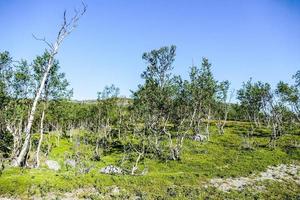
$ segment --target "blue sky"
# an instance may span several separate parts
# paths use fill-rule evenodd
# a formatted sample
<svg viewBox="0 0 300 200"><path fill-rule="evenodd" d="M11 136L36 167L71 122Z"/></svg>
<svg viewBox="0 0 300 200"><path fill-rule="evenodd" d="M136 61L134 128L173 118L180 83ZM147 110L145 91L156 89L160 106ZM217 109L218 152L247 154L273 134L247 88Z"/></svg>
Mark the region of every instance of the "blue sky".
<svg viewBox="0 0 300 200"><path fill-rule="evenodd" d="M187 78L189 69L193 62L199 65L203 56L209 58L213 65L213 72L218 80L230 80L232 88L237 89L252 76L254 80L269 82L274 85L280 80L291 82L291 77L300 67L300 0L225 0L126 0L86 0L88 7L87 13L79 23L78 27L65 41L57 57L74 90L74 99L95 99L97 92L102 90L104 86L114 83L121 89L121 95L130 96L130 90L136 89L138 84L142 82L140 75L146 66L141 57L143 52L163 46L173 44L177 46L177 53L174 72ZM32 38L32 34L53 40L62 21L62 15L65 8L71 14L74 8L80 6L80 0L0 0L0 51L8 50L15 59L23 58L30 61L43 52L45 48L44 44Z"/></svg>

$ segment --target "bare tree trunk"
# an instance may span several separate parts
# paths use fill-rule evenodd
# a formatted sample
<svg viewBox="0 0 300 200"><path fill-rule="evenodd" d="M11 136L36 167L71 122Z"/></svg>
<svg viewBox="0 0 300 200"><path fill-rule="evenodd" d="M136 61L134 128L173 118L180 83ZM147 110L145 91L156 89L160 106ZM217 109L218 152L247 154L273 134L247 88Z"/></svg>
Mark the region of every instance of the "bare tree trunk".
<svg viewBox="0 0 300 200"><path fill-rule="evenodd" d="M218 133L221 135L222 135L224 131L223 132L222 125L222 119L219 117L217 122L216 125L218 129Z"/></svg>
<svg viewBox="0 0 300 200"><path fill-rule="evenodd" d="M59 146L60 140L61 132L59 131L57 132L56 133L56 146L60 147Z"/></svg>
<svg viewBox="0 0 300 200"><path fill-rule="evenodd" d="M47 144L47 148L46 157L50 152L52 147L51 138L51 132L49 132L48 135L48 141L47 142L48 146Z"/></svg>
<svg viewBox="0 0 300 200"><path fill-rule="evenodd" d="M99 138L97 138L96 143L95 154L96 152L96 157L99 158Z"/></svg>
<svg viewBox="0 0 300 200"><path fill-rule="evenodd" d="M123 115L119 114L119 122L118 135L119 140L121 140L121 134L122 120L122 116Z"/></svg>
<svg viewBox="0 0 300 200"><path fill-rule="evenodd" d="M141 158L144 153L144 152L139 153L141 152L137 153L139 154L133 167L132 166L131 175L134 175L136 170L138 169L138 164Z"/></svg>
<svg viewBox="0 0 300 200"><path fill-rule="evenodd" d="M29 152L31 151L32 146L32 142L30 139L29 145L29 149L26 155L24 163L24 166L29 167L31 167L28 162L29 158L30 160L30 156Z"/></svg>
<svg viewBox="0 0 300 200"><path fill-rule="evenodd" d="M190 129L192 127L194 120L196 114L197 108L194 108L192 116L190 122Z"/></svg>
<svg viewBox="0 0 300 200"><path fill-rule="evenodd" d="M40 137L39 142L37 147L36 156L36 163L35 167L38 168L39 168L40 162L39 156L40 152L41 145L42 145L44 130L44 124L45 112L46 106L45 104L42 112L40 127Z"/></svg>
<svg viewBox="0 0 300 200"><path fill-rule="evenodd" d="M210 139L210 134L209 129L210 123L211 113L211 109L209 109L207 117L206 131L208 142Z"/></svg>
<svg viewBox="0 0 300 200"><path fill-rule="evenodd" d="M222 120L219 118L217 125L218 126L219 134L223 135L224 133L224 128L227 122L228 112L229 111L225 111L225 113L224 120Z"/></svg>
<svg viewBox="0 0 300 200"><path fill-rule="evenodd" d="M6 130L10 132L10 133L13 137L13 147L11 157L12 159L16 158L16 157L19 153L19 148L21 144L22 137L21 133L22 135L22 121L20 121L19 125L20 126L16 128L15 126L10 126L8 122L6 122L7 126L6 124Z"/></svg>
<svg viewBox="0 0 300 200"><path fill-rule="evenodd" d="M105 135L108 139L110 142L112 140L110 131L111 131L110 125L109 118L106 120L105 127Z"/></svg>

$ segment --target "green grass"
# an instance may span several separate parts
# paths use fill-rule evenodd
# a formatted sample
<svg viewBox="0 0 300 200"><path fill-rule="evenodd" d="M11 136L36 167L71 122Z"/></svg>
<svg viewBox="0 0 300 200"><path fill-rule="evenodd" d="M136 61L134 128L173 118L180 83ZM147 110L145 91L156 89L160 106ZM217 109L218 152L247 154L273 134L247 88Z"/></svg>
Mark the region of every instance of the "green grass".
<svg viewBox="0 0 300 200"><path fill-rule="evenodd" d="M117 186L122 189L118 199L126 198L137 195L145 199L266 199L290 199L297 198L300 192L299 186L294 183L282 182L267 182L259 183L267 188L260 192L254 192L251 188L247 188L241 192L233 191L229 193L224 193L211 187L205 188L203 184L210 179L216 177L224 178L246 176L263 171L270 165L277 165L283 163L295 163L299 164L300 156L299 148L296 148L294 144L300 142L300 138L299 134L282 136L277 142L277 147L273 149L267 147L269 131L264 128L259 129L250 141L254 149L247 149L243 148L244 138L244 134L247 130L249 124L241 123L229 123L226 128L224 135L219 135L214 127L212 127L212 133L210 142L200 143L186 138L181 160L164 162L158 160L146 158L138 165L142 168L147 167L149 172L146 176L132 176L128 175L120 176L106 175L99 173L99 169L110 164L117 165L123 155L118 152L107 154L101 158L101 161L94 161L90 159L93 153L93 146L87 145L82 142L78 145L67 138L61 138L58 145L55 135L49 140L53 147L49 155L49 159L57 160L61 164L62 168L59 172L50 171L43 164L40 169L28 169L6 168L0 178L0 195L9 196L20 196L25 199L35 195L42 196L49 192L62 193L84 187L94 187L102 194L107 193L112 186ZM70 156L79 154L83 164L87 166L92 166L92 170L86 174L81 174L75 169L68 170L64 165L64 160ZM82 131L77 131L77 135L85 136Z"/></svg>

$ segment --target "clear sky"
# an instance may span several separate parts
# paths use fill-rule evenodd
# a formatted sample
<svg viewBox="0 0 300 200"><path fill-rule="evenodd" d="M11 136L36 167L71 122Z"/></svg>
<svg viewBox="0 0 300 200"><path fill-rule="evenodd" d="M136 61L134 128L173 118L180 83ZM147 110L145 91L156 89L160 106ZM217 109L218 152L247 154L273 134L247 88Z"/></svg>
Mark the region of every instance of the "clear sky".
<svg viewBox="0 0 300 200"><path fill-rule="evenodd" d="M280 80L291 82L291 77L300 67L300 0L177 0L86 0L88 7L87 13L81 20L77 29L65 41L57 57L74 90L74 99L95 99L97 91L101 91L105 85L115 83L121 90L121 94L128 96L132 93L128 90L137 88L137 84L142 83L140 75L146 66L141 57L143 52L163 46L173 44L177 46L177 53L174 72L187 78L189 69L193 62L199 65L202 57L208 57L213 65L213 72L218 80L230 80L232 88L238 89L241 85L251 77L255 80L270 82L273 86ZM45 45L33 39L32 34L52 40L56 35L62 20L63 9L67 9L70 15L74 8L80 6L80 0L0 0L0 51L8 50L16 60L23 58L30 61L45 50Z"/></svg>

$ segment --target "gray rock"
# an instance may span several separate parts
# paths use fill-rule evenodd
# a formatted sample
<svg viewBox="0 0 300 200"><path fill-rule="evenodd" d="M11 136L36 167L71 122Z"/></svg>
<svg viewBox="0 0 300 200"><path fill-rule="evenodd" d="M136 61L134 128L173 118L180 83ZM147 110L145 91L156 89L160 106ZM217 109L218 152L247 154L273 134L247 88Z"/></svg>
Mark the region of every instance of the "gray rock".
<svg viewBox="0 0 300 200"><path fill-rule="evenodd" d="M93 167L94 166L90 166L88 167L81 167L79 168L79 172L82 174L86 174L90 172Z"/></svg>
<svg viewBox="0 0 300 200"><path fill-rule="evenodd" d="M205 135L199 134L195 134L197 135L193 136L193 140L197 141L202 142L207 140L207 136Z"/></svg>
<svg viewBox="0 0 300 200"><path fill-rule="evenodd" d="M58 162L53 160L46 160L45 163L49 169L56 171L57 171L61 168Z"/></svg>
<svg viewBox="0 0 300 200"><path fill-rule="evenodd" d="M76 166L76 161L71 159L67 159L65 162L65 164L66 166L75 168Z"/></svg>
<svg viewBox="0 0 300 200"><path fill-rule="evenodd" d="M120 193L120 189L118 187L114 187L111 192L113 195L119 195Z"/></svg>
<svg viewBox="0 0 300 200"><path fill-rule="evenodd" d="M110 166L107 166L103 168L100 169L100 172L106 174L122 174L123 172L124 171L120 168L112 165L108 165Z"/></svg>

